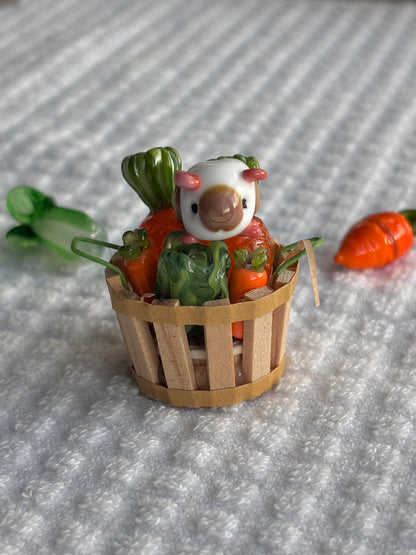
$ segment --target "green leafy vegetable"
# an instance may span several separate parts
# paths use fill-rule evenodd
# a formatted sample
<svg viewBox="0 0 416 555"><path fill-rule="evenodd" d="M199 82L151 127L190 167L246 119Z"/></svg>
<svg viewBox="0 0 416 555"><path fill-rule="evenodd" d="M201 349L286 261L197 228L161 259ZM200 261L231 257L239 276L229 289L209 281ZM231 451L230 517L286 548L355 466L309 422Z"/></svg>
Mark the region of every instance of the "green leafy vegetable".
<svg viewBox="0 0 416 555"><path fill-rule="evenodd" d="M23 247L45 244L57 252L64 258L70 260L78 259L71 249L71 243L74 236L81 234L85 236L102 239L106 237L105 231L97 222L81 211L57 206L52 198L33 188L24 185L13 188L6 197L6 207L12 217L22 224L9 230L6 236L10 241Z"/></svg>
<svg viewBox="0 0 416 555"><path fill-rule="evenodd" d="M179 237L183 232L174 232L168 236L167 245L159 257L158 269L155 288L156 298L178 299L182 305L198 306L209 300L228 297L228 282L227 273L231 263L227 245L222 241L213 241L208 245L199 243L185 244L180 241Z"/></svg>
<svg viewBox="0 0 416 555"><path fill-rule="evenodd" d="M171 147L157 147L149 150L125 157L122 162L121 169L123 177L139 196L144 203L148 206L151 212L156 212L164 208L172 207L174 203L174 195L176 186L174 180L175 173L181 169L181 159L179 153Z"/></svg>

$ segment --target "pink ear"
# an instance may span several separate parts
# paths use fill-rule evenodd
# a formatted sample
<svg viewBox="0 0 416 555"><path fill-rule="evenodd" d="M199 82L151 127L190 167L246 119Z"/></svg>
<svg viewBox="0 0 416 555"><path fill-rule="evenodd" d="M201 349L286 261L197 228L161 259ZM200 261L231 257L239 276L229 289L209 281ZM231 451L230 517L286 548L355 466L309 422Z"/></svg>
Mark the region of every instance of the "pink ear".
<svg viewBox="0 0 416 555"><path fill-rule="evenodd" d="M245 170L242 172L243 178L247 181L258 181L266 179L268 174L265 170L258 168L253 168Z"/></svg>
<svg viewBox="0 0 416 555"><path fill-rule="evenodd" d="M193 190L198 189L201 183L201 177L195 173L184 171L182 170L175 173L175 182L178 187L189 190Z"/></svg>

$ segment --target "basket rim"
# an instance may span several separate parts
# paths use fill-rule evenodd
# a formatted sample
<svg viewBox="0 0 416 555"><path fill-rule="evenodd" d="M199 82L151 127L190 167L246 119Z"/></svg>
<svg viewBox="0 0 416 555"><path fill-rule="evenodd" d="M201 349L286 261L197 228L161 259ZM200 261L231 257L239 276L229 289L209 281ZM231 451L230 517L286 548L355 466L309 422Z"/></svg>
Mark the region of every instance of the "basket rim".
<svg viewBox="0 0 416 555"><path fill-rule="evenodd" d="M219 306L173 306L153 305L141 300L136 294L123 288L119 274L110 269L105 269L105 275L113 309L117 312L146 322L180 325L214 325L254 319L263 316L289 301L293 294L298 277L299 263L293 264L294 274L290 281L268 295L249 302L241 302Z"/></svg>

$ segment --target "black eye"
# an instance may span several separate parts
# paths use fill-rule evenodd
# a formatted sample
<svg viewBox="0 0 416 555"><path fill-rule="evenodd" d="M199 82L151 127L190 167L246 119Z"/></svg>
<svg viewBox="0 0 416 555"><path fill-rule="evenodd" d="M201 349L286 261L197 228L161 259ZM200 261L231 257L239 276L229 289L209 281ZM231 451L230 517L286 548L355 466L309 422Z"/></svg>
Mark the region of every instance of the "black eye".
<svg viewBox="0 0 416 555"><path fill-rule="evenodd" d="M197 214L198 210L198 205L197 203L193 203L191 206L191 209L194 214Z"/></svg>
<svg viewBox="0 0 416 555"><path fill-rule="evenodd" d="M247 209L247 200L245 199L242 200L242 205L243 209Z"/></svg>

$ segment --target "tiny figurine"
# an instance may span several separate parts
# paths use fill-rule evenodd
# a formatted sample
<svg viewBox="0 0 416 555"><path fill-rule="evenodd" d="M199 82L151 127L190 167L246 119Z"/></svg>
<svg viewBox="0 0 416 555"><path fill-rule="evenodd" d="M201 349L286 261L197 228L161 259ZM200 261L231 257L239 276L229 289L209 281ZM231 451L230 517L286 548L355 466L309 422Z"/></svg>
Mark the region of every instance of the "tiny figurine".
<svg viewBox="0 0 416 555"><path fill-rule="evenodd" d="M335 262L351 269L362 269L382 266L392 262L406 253L412 245L416 228L416 210L405 210L399 213L393 212L385 212L369 215L358 222L349 230L344 238L338 251L334 257Z"/></svg>
<svg viewBox="0 0 416 555"><path fill-rule="evenodd" d="M231 257L231 269L234 265L232 254L235 250L244 248L250 251L262 247L267 250L266 273L271 274L273 257L276 250L276 244L263 221L255 215L259 204L258 181L267 179L267 172L259 167L256 157L246 157L237 154L231 157L223 157L196 164L187 171L179 171L174 175L177 187L175 195L175 209L178 221L182 223L185 229L182 240L188 242L222 239L227 243Z"/></svg>
<svg viewBox="0 0 416 555"><path fill-rule="evenodd" d="M80 260L71 249L71 242L74 236L78 234L92 238L105 240L106 234L102 226L84 213L78 210L57 206L53 198L31 187L20 185L8 192L6 199L6 206L11 216L22 224L9 230L6 236L12 242L22 247L27 247L42 244L51 248L67 260Z"/></svg>
<svg viewBox="0 0 416 555"><path fill-rule="evenodd" d="M205 240L227 239L243 232L250 224L259 204L258 181L267 178L267 172L259 168L250 168L242 161L236 158L222 158L215 160L211 160L194 165L189 171L180 171L175 174L177 189L175 208L178 219L182 221L187 232L184 237L185 242Z"/></svg>
<svg viewBox="0 0 416 555"><path fill-rule="evenodd" d="M106 266L107 285L132 365L133 376L143 394L174 405L191 407L228 405L257 396L271 388L283 373L290 307L298 273L298 259L306 253L309 259L316 303L319 304L313 249L323 242L320 237L300 241L284 246L271 236L264 222L255 215L259 204L258 183L268 177L255 158L238 155L221 157L196 164L184 172L179 153L171 147L158 147L126 157L122 163L122 175L149 208L149 213L136 229L124 232L122 246L79 236L72 240L72 252ZM107 246L117 251L108 262L78 248L82 242Z"/></svg>

